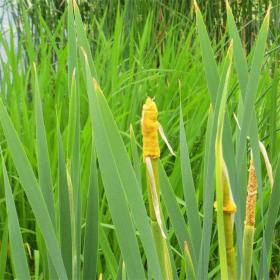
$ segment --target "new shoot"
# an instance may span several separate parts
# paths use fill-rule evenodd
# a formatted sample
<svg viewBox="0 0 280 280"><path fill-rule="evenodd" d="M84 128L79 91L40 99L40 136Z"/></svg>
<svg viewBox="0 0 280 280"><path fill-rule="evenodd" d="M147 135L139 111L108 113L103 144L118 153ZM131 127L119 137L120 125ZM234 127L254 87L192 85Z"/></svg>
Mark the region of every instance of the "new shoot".
<svg viewBox="0 0 280 280"><path fill-rule="evenodd" d="M160 151L158 137L159 124L157 120L158 113L156 104L149 96L143 106L141 123L143 140L143 155L146 166L148 193L149 211L151 220L153 235L156 243L156 247L160 262L160 265L163 273L164 279L173 279L172 271L168 247L160 208L160 190L158 172L158 160L160 156Z"/></svg>

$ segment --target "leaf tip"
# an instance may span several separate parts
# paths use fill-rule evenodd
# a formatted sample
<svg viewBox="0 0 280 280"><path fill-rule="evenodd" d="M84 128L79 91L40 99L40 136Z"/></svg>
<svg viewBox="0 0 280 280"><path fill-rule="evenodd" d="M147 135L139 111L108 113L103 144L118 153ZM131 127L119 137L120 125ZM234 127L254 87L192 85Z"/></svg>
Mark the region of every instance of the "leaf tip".
<svg viewBox="0 0 280 280"><path fill-rule="evenodd" d="M72 4L74 9L78 9L78 6L76 0L72 0Z"/></svg>
<svg viewBox="0 0 280 280"><path fill-rule="evenodd" d="M130 134L130 138L132 138L134 134L134 130L132 125L130 122L129 128Z"/></svg>
<svg viewBox="0 0 280 280"><path fill-rule="evenodd" d="M231 9L229 4L228 0L226 0L226 8L228 12L230 9Z"/></svg>
<svg viewBox="0 0 280 280"><path fill-rule="evenodd" d="M74 66L72 74L72 79L74 80L76 76L76 68Z"/></svg>
<svg viewBox="0 0 280 280"><path fill-rule="evenodd" d="M267 25L269 23L271 8L271 2L268 7L266 15L264 19L264 23L265 21Z"/></svg>
<svg viewBox="0 0 280 280"><path fill-rule="evenodd" d="M200 12L199 6L198 5L196 1L197 0L194 0L194 4L196 15L199 11Z"/></svg>

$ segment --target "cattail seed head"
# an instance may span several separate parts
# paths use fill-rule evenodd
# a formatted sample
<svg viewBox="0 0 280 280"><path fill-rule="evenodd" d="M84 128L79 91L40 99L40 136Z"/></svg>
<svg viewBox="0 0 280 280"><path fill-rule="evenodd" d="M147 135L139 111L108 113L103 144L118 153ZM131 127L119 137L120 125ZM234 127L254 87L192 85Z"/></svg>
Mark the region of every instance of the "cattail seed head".
<svg viewBox="0 0 280 280"><path fill-rule="evenodd" d="M246 217L245 224L247 225L254 226L255 224L255 210L256 206L257 190L257 181L255 168L252 160L250 161L249 174L249 179L248 181L247 192L246 211Z"/></svg>
<svg viewBox="0 0 280 280"><path fill-rule="evenodd" d="M143 105L142 114L141 125L142 129L143 141L143 152L144 158L149 157L153 159L161 157L160 156L160 151L158 139L158 123L157 118L158 114L157 107L154 101L149 97L146 100L145 104Z"/></svg>

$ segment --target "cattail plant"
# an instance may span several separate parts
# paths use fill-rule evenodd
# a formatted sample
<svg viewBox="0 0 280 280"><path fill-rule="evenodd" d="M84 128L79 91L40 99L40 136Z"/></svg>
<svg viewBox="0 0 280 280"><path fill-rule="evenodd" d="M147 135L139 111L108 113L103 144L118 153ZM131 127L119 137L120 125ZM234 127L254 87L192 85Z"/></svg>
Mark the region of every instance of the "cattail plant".
<svg viewBox="0 0 280 280"><path fill-rule="evenodd" d="M226 253L227 271L229 279L237 279L235 252L234 241L233 231L234 225L234 215L236 211L236 206L234 202L230 185L228 173L224 160L222 160L222 174L221 179L222 177L223 201L223 215L224 231L225 245ZM217 210L217 200L214 205Z"/></svg>
<svg viewBox="0 0 280 280"><path fill-rule="evenodd" d="M271 9L272 21L264 12L264 1L250 1L252 10L256 11L255 23L248 22L246 33L252 25L259 32L246 41L242 40L240 25L247 22L237 8L246 5L232 1L217 1L200 1L202 13L195 0L186 5L181 0L167 1L163 8L153 1L122 1L122 5L117 5L119 1L104 0L92 17L90 26L79 9L88 10L88 1L68 0L63 2L61 19L50 26L40 11L41 4L34 6L31 15L27 6L19 4L20 13L14 13L15 24L4 20L0 34L0 156L0 203L0 279L164 279L222 279L279 278L280 259L273 245L279 240L280 173L278 136L279 74L277 24L277 4ZM139 157L138 142L132 130L138 115L138 101L143 97L144 89L152 91L168 118L163 125L167 125L176 142L180 156L177 160L160 160L159 137L172 150L157 119L158 113L155 101L148 97L143 108L142 122L144 167ZM247 174L246 166L247 143L251 143L255 154L250 169L246 220L244 229ZM258 198L260 205L260 227L255 226L256 178L254 164L256 168L258 186L263 192ZM258 240L258 256L252 264L253 240ZM267 168L270 189L266 178L262 178L261 166ZM236 129L232 117L234 110L241 125ZM143 198L141 187L144 175L147 189ZM3 15L11 20L8 1ZM131 122L131 149L129 149L128 126ZM33 26L32 13L37 15L39 25ZM22 34L19 39L13 35L18 29ZM26 2L59 2L55 1L31 0ZM218 31L218 40L213 40L214 31ZM253 47L249 55L244 46ZM105 14L106 3L112 3ZM37 60L37 72L32 65ZM266 188L261 188L261 181L265 182ZM235 70L231 72L232 58ZM216 198L216 211L212 208ZM267 155L272 156L272 166ZM265 145L258 141L265 138ZM216 18L220 12L224 18ZM263 156L265 165L260 164ZM165 51L158 51L160 45Z"/></svg>
<svg viewBox="0 0 280 280"><path fill-rule="evenodd" d="M223 210L224 226L225 238L226 252L228 269L229 279L236 279L236 267L235 252L233 232L233 227L234 215L236 211L236 207L232 194L229 179L228 172L224 161L223 163L222 181L223 183Z"/></svg>
<svg viewBox="0 0 280 280"><path fill-rule="evenodd" d="M218 119L217 133L215 145L216 167L216 201L214 205L217 211L218 234L219 244L219 249L221 272L222 279L237 279L235 251L234 245L233 228L234 215L236 211L236 206L232 195L228 173L227 167L223 155L223 146L222 141L224 124L227 95L227 89L232 60L232 44L230 44L223 70L223 74L225 81L224 86L221 92L221 98Z"/></svg>
<svg viewBox="0 0 280 280"><path fill-rule="evenodd" d="M254 165L252 158L250 162L249 172L249 176L247 190L246 213L244 232L243 239L243 258L241 275L241 279L251 279L251 272L252 260L253 246L255 227L255 213L257 194L257 182L256 173Z"/></svg>
<svg viewBox="0 0 280 280"><path fill-rule="evenodd" d="M143 143L143 155L146 166L148 193L149 210L154 238L156 243L156 247L160 262L161 268L163 273L164 279L173 279L169 253L166 239L166 235L164 231L164 227L161 215L160 204L160 193L158 171L158 160L160 156L160 151L158 137L159 124L157 120L158 113L156 104L149 96L143 106L141 123L142 127Z"/></svg>

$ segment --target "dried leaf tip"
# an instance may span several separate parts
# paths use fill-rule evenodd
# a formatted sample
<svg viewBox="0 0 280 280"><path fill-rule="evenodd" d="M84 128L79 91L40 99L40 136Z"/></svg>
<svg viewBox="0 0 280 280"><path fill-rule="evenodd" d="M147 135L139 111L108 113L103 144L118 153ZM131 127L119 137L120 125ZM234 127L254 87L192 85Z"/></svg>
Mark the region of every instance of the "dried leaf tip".
<svg viewBox="0 0 280 280"><path fill-rule="evenodd" d="M228 0L226 0L226 8L229 9L230 9L230 6Z"/></svg>
<svg viewBox="0 0 280 280"><path fill-rule="evenodd" d="M199 10L199 8L197 3L196 0L194 0L194 4L195 10L197 13Z"/></svg>
<svg viewBox="0 0 280 280"><path fill-rule="evenodd" d="M99 84L96 79L93 78L93 84L95 91L99 93L103 93Z"/></svg>
<svg viewBox="0 0 280 280"><path fill-rule="evenodd" d="M72 0L72 4L74 9L78 9L78 6L75 0Z"/></svg>
<svg viewBox="0 0 280 280"><path fill-rule="evenodd" d="M143 105L142 114L141 124L142 128L143 144L143 152L144 158L146 157L150 157L154 159L160 157L160 151L158 139L158 127L159 127L157 119L158 113L157 107L154 101L149 97L146 100L145 104Z"/></svg>
<svg viewBox="0 0 280 280"><path fill-rule="evenodd" d="M257 182L256 173L254 165L253 160L250 161L249 173L249 177L247 189L248 195L247 193L246 210L246 217L245 224L250 226L254 226L255 224L255 210L256 206L257 190Z"/></svg>

